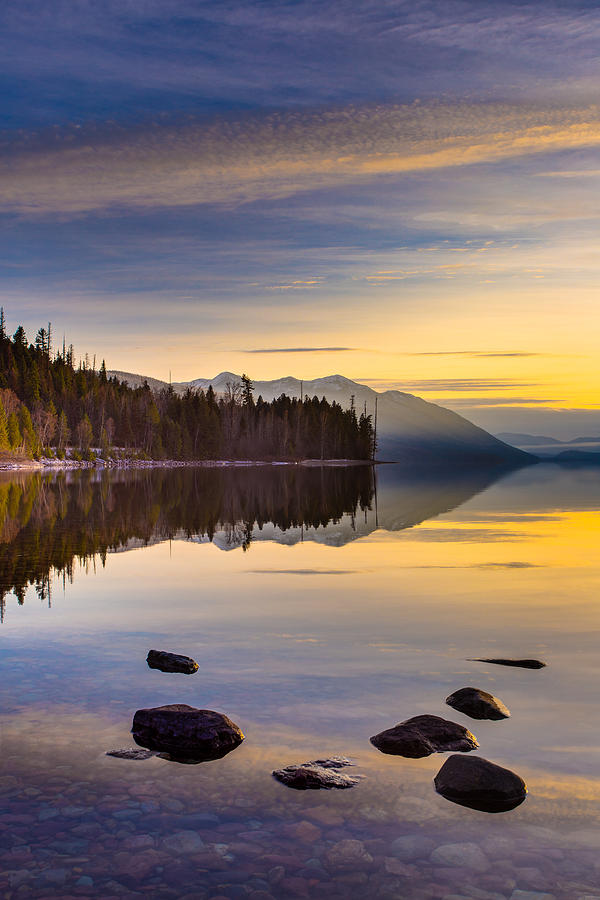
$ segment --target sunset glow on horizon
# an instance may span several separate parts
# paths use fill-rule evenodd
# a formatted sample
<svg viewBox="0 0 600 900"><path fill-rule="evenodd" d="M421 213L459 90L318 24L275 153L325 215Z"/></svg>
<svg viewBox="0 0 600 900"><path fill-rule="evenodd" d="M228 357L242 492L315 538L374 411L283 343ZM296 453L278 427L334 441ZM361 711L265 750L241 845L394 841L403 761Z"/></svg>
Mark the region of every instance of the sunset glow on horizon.
<svg viewBox="0 0 600 900"><path fill-rule="evenodd" d="M453 409L491 431L513 430L564 437L600 433L598 190L600 186L600 107L596 106L600 9L586 0L542 4L469 0L405 2L327 3L190 2L129 4L43 3L35 0L0 12L5 107L1 140L0 197L3 261L0 295L10 334L22 323L31 341L40 325L52 321L56 344L65 336L78 355L105 359L108 368L178 382L244 370L258 381L292 375L308 379L339 373L379 390L400 389Z"/></svg>

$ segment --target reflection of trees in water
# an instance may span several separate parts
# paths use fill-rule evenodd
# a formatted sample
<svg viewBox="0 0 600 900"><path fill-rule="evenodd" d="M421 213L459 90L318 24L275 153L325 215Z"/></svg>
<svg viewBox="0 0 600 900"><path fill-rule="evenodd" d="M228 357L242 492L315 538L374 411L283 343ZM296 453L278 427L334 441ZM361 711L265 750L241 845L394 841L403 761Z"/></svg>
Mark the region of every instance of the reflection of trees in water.
<svg viewBox="0 0 600 900"><path fill-rule="evenodd" d="M0 615L4 613L5 595L12 592L22 605L28 587L34 585L39 598L50 601L51 576L60 572L65 579L72 580L75 562L104 561L108 552L126 548L132 542L144 544L181 536L212 540L217 531L224 531L230 544L249 548L254 528L271 522L283 531L302 526L318 528L370 507L375 489L372 467L295 467L235 468L204 468L121 472L85 470L79 472L11 477L0 482Z"/></svg>

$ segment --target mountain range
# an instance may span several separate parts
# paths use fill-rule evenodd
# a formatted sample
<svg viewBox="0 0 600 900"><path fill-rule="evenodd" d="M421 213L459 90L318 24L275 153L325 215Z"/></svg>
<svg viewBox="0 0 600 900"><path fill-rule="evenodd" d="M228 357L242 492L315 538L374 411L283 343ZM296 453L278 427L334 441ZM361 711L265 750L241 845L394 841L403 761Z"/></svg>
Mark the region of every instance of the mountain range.
<svg viewBox="0 0 600 900"><path fill-rule="evenodd" d="M338 374L304 381L292 377L254 382L254 396L269 401L284 393L291 397L310 396L324 397L330 402L335 401L347 409L353 402L358 414L365 411L374 417L377 411L378 459L384 461L399 461L414 465L460 465L467 466L490 465L524 465L535 460L531 455L500 440L456 413L408 393L395 390L377 392L367 386ZM210 384L218 395L225 394L228 385L241 384L240 376L230 372L223 372L213 378L200 378L187 382L173 383L172 388L180 394L188 389L207 390ZM141 386L146 381L152 390L159 391L169 386L166 382L136 374L113 370L108 373L134 387Z"/></svg>
<svg viewBox="0 0 600 900"><path fill-rule="evenodd" d="M497 435L498 439L534 454L542 459L551 459L555 461L567 463L591 463L600 464L600 436L595 437L589 436L576 437L566 442L549 436L510 432L505 432Z"/></svg>

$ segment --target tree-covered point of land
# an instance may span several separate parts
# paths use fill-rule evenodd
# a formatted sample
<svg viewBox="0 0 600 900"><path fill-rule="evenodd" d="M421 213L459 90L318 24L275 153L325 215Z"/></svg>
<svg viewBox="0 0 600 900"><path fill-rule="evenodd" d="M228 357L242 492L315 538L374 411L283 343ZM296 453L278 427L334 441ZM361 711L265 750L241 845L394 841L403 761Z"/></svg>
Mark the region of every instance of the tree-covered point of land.
<svg viewBox="0 0 600 900"><path fill-rule="evenodd" d="M198 460L215 459L295 460L300 459L371 459L374 453L374 437L371 417L318 397L292 398L284 394L270 402L254 397L251 379L244 375L241 385L229 384L224 395L216 395L213 390L189 390L181 395L169 388L157 393L146 384L135 389L114 377L108 378L104 360L98 368L87 357L76 365L72 346L53 351L51 326L40 328L33 343L29 343L24 329L20 325L11 338L6 332L4 314L0 310L0 455L13 454L37 457L50 450L61 458L73 448L76 457L92 458L97 451L104 458L123 452L154 459Z"/></svg>

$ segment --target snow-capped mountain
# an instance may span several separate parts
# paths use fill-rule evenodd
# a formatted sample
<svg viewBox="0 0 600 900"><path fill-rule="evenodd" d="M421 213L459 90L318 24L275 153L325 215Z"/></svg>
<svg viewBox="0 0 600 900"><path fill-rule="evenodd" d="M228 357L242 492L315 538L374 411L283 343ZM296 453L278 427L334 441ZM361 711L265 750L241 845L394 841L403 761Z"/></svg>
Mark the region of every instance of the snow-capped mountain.
<svg viewBox="0 0 600 900"><path fill-rule="evenodd" d="M533 460L530 455L499 440L456 413L405 392L390 390L380 393L365 385L338 374L321 378L302 381L293 377L254 382L254 395L269 401L284 393L291 397L310 396L324 397L348 408L353 401L358 414L365 411L374 417L377 402L378 459L382 460L430 463L461 463L466 465L526 463ZM223 372L213 378L199 378L189 382L172 384L176 392L183 392L189 388L207 390L210 384L218 395L225 393L229 385L241 384L240 376L230 372ZM109 372L133 386L140 386L146 379L153 391L167 387L166 383L129 373Z"/></svg>

